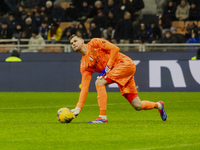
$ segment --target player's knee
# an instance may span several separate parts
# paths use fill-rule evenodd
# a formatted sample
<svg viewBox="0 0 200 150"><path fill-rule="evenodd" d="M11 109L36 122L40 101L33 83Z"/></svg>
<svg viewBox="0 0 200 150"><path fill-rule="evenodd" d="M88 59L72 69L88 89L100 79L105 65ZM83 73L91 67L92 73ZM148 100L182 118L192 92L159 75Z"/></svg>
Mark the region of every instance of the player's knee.
<svg viewBox="0 0 200 150"><path fill-rule="evenodd" d="M133 108L137 111L140 111L141 109L141 107L140 106L136 106Z"/></svg>
<svg viewBox="0 0 200 150"><path fill-rule="evenodd" d="M95 82L95 86L100 85L100 80L97 79Z"/></svg>
<svg viewBox="0 0 200 150"><path fill-rule="evenodd" d="M142 104L139 98L140 97L136 97L131 103L131 104L134 108L136 111L140 111L142 107Z"/></svg>
<svg viewBox="0 0 200 150"><path fill-rule="evenodd" d="M95 82L95 86L100 85L107 85L108 82L104 79L100 79L98 78Z"/></svg>

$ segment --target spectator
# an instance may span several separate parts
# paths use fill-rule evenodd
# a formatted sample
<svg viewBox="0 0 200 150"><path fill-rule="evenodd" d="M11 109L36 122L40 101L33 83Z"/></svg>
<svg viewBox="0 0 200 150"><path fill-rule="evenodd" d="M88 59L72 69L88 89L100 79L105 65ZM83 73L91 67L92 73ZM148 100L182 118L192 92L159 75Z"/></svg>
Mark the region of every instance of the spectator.
<svg viewBox="0 0 200 150"><path fill-rule="evenodd" d="M22 25L18 24L17 23L16 28L13 34L13 38L16 39L21 39L22 38L22 34L23 30Z"/></svg>
<svg viewBox="0 0 200 150"><path fill-rule="evenodd" d="M98 16L97 15L100 10L103 11L103 3L99 0L97 0L96 2L95 0L94 7L92 10L92 17Z"/></svg>
<svg viewBox="0 0 200 150"><path fill-rule="evenodd" d="M127 11L127 12L124 13L124 18L118 21L118 22L115 29L114 39L115 39L117 43L123 44L127 44L131 42L133 39L133 30L131 18L131 13Z"/></svg>
<svg viewBox="0 0 200 150"><path fill-rule="evenodd" d="M64 33L66 34L63 34L61 39L63 44L66 43L64 44L68 44L70 43L65 41L68 41L69 37L72 35L69 29Z"/></svg>
<svg viewBox="0 0 200 150"><path fill-rule="evenodd" d="M170 29L171 25L171 23L170 19L168 15L164 14L162 9L158 9L157 18L158 25L160 26L162 30L169 29Z"/></svg>
<svg viewBox="0 0 200 150"><path fill-rule="evenodd" d="M77 36L82 38L83 36L81 31L79 30L77 30L76 33Z"/></svg>
<svg viewBox="0 0 200 150"><path fill-rule="evenodd" d="M132 4L130 0L120 0L118 12L119 16L119 19L123 19L125 11L126 12L127 11L131 12L132 10L132 6L131 8Z"/></svg>
<svg viewBox="0 0 200 150"><path fill-rule="evenodd" d="M8 6L7 5L4 0L2 0L0 6L0 16L2 16L6 14L9 10Z"/></svg>
<svg viewBox="0 0 200 150"><path fill-rule="evenodd" d="M0 30L0 39L11 39L13 34L12 29L11 31L11 27L10 29L7 22L2 22L2 24Z"/></svg>
<svg viewBox="0 0 200 150"><path fill-rule="evenodd" d="M112 27L114 29L115 29L118 19L111 11L109 11L108 16L106 19L105 26L105 28Z"/></svg>
<svg viewBox="0 0 200 150"><path fill-rule="evenodd" d="M200 39L199 34L198 36L198 31L196 30L192 30L191 35L191 39L190 37L187 41L187 43L199 43Z"/></svg>
<svg viewBox="0 0 200 150"><path fill-rule="evenodd" d="M44 14L45 16L50 17L52 14L53 10L52 1L50 1L50 0L46 2Z"/></svg>
<svg viewBox="0 0 200 150"><path fill-rule="evenodd" d="M13 33L16 28L17 23L18 24L17 20L15 18L14 14L12 13L10 14L9 15L9 19L8 24L12 31Z"/></svg>
<svg viewBox="0 0 200 150"><path fill-rule="evenodd" d="M5 62L21 62L22 60L20 58L20 53L16 50L12 50L11 56L7 58L6 58Z"/></svg>
<svg viewBox="0 0 200 150"><path fill-rule="evenodd" d="M76 19L79 17L79 13L76 12L79 12L79 8L75 5L72 3L71 3L69 7L69 9L68 7L65 13L65 19L63 20L68 21L78 20Z"/></svg>
<svg viewBox="0 0 200 150"><path fill-rule="evenodd" d="M144 5L144 1L142 0L132 0L132 7L131 5L132 9L131 13L132 15L132 20L134 20L138 17L136 16L139 16L139 11L143 9L145 6Z"/></svg>
<svg viewBox="0 0 200 150"><path fill-rule="evenodd" d="M109 11L112 11L115 16L119 15L118 14L118 6L115 2L114 0L108 0L108 1L104 8L103 13L107 18L108 16Z"/></svg>
<svg viewBox="0 0 200 150"><path fill-rule="evenodd" d="M113 38L114 40L114 36L115 30L110 26L111 27L107 27L103 32L103 37L104 39L109 40L109 41L114 43Z"/></svg>
<svg viewBox="0 0 200 150"><path fill-rule="evenodd" d="M32 30L32 35L29 41L28 46L29 46L27 50L22 50L22 52L39 52L41 50L45 49L45 41L42 36L38 33L38 30Z"/></svg>
<svg viewBox="0 0 200 150"><path fill-rule="evenodd" d="M171 27L170 30L172 34L173 38L174 36L175 42L173 43L186 43L187 39L186 39L185 35L178 33L177 32L176 28L175 27Z"/></svg>
<svg viewBox="0 0 200 150"><path fill-rule="evenodd" d="M106 19L107 19L104 15L102 11L103 10L99 10L99 11L96 17L94 17L93 22L95 22L95 23L103 32L104 26L105 28Z"/></svg>
<svg viewBox="0 0 200 150"><path fill-rule="evenodd" d="M51 40L52 43L57 43L61 38L63 33L62 30L59 25L55 22L53 23L52 23L48 32L48 40Z"/></svg>
<svg viewBox="0 0 200 150"><path fill-rule="evenodd" d="M170 21L175 21L176 19L175 12L176 14L176 8L177 8L175 4L175 3L171 0L169 1L168 1L167 5L164 11L164 15L165 13L170 19Z"/></svg>
<svg viewBox="0 0 200 150"><path fill-rule="evenodd" d="M34 14L33 18L32 16L32 21L36 26L38 29L40 27L42 23L43 17L41 16L39 11L36 11Z"/></svg>
<svg viewBox="0 0 200 150"><path fill-rule="evenodd" d="M23 26L27 25L26 24L26 22L25 24L27 17L28 19L28 15L24 10L21 14L21 18L19 20L20 24Z"/></svg>
<svg viewBox="0 0 200 150"><path fill-rule="evenodd" d="M101 30L100 29L95 23L96 22L91 22L90 25L90 29L89 38L101 38L102 34Z"/></svg>
<svg viewBox="0 0 200 150"><path fill-rule="evenodd" d="M36 5L34 6L37 6L39 8L45 7L47 0L39 0L39 3ZM54 1L56 0L51 0Z"/></svg>
<svg viewBox="0 0 200 150"><path fill-rule="evenodd" d="M83 22L80 22L77 27L77 28L76 35L78 30L80 33L81 31L82 35L81 37L85 39L88 39L88 33L86 28Z"/></svg>
<svg viewBox="0 0 200 150"><path fill-rule="evenodd" d="M32 35L32 32L31 34L32 30L37 30L36 26L34 26L36 25L32 23L32 19L30 18L26 18L25 22L25 26L23 27L24 29L25 34L25 38L26 38L30 39Z"/></svg>
<svg viewBox="0 0 200 150"><path fill-rule="evenodd" d="M140 26L139 32L138 30L136 37L136 40L139 40L143 43L148 43L149 37L148 33L147 32L146 25L143 23L141 23Z"/></svg>
<svg viewBox="0 0 200 150"><path fill-rule="evenodd" d="M39 28L39 32L44 39L47 40L48 36L48 32L49 28L48 23L47 21L43 21L40 27Z"/></svg>
<svg viewBox="0 0 200 150"><path fill-rule="evenodd" d="M6 0L5 2L7 5L10 11L13 12L16 10L16 0Z"/></svg>
<svg viewBox="0 0 200 150"><path fill-rule="evenodd" d="M189 2L188 4L186 0L181 0L180 6L179 4L176 10L176 18L180 21L184 21L188 19L189 17L189 11L190 7Z"/></svg>
<svg viewBox="0 0 200 150"><path fill-rule="evenodd" d="M181 2L181 0L172 0L175 4L177 7Z"/></svg>
<svg viewBox="0 0 200 150"><path fill-rule="evenodd" d="M52 15L53 19L55 22L59 22L63 21L63 20L65 16L65 10L61 7L60 6L60 2L59 1L55 1L53 5L54 5L53 8Z"/></svg>
<svg viewBox="0 0 200 150"><path fill-rule="evenodd" d="M44 16L42 17L44 18L43 21L46 21L48 25L50 25L55 22L55 20L54 22L52 17Z"/></svg>
<svg viewBox="0 0 200 150"><path fill-rule="evenodd" d="M153 42L155 43L175 43L175 39L172 35L171 31L166 31L164 34L164 35L160 40L156 41ZM167 49L163 50L166 51L166 50Z"/></svg>
<svg viewBox="0 0 200 150"><path fill-rule="evenodd" d="M24 0L24 4L25 8L33 8L37 6L38 7L39 6L41 1L44 1L42 0Z"/></svg>
<svg viewBox="0 0 200 150"><path fill-rule="evenodd" d="M191 6L189 12L189 20L200 20L200 10L198 7L197 8L195 3L191 3Z"/></svg>
<svg viewBox="0 0 200 150"><path fill-rule="evenodd" d="M137 20L134 20L132 24L133 26L133 42L135 43L139 43L137 42L141 43L141 41L136 40L137 35L137 31L139 31L140 27L139 19L135 19Z"/></svg>
<svg viewBox="0 0 200 150"><path fill-rule="evenodd" d="M188 39L186 43L191 44L189 43L193 44L198 43L200 42L200 36L198 35L198 31L196 30L192 30L192 33L191 38ZM195 46L189 46L186 48L188 49L186 50L191 52L192 51L196 51L197 47Z"/></svg>
<svg viewBox="0 0 200 150"><path fill-rule="evenodd" d="M152 44L159 43L164 43L162 44L171 43L175 43L176 41L174 36L173 38L171 31L169 30L167 31L165 31L164 35L160 40L152 42L154 43ZM174 47L172 46L166 46L163 48L164 47L159 47L162 49L160 50L164 52L169 51L174 51Z"/></svg>
<svg viewBox="0 0 200 150"><path fill-rule="evenodd" d="M15 10L15 15L17 20L21 20L22 18L22 13L25 12L24 7L23 5L19 5L17 8L16 12Z"/></svg>
<svg viewBox="0 0 200 150"><path fill-rule="evenodd" d="M186 28L186 30L185 35L187 39L190 38L191 38L192 32L193 30L198 31L198 28L195 22L194 21L190 21Z"/></svg>
<svg viewBox="0 0 200 150"><path fill-rule="evenodd" d="M80 14L78 19L77 20L81 21L85 21L89 18L91 17L92 11L91 7L89 6L87 1L83 1L82 4L81 8L80 9Z"/></svg>
<svg viewBox="0 0 200 150"><path fill-rule="evenodd" d="M67 28L65 28L64 32L63 30L63 35L66 35L66 33L69 29L71 33L72 34L76 34L77 28L76 29L77 23L77 21L72 21L71 24L71 26Z"/></svg>
<svg viewBox="0 0 200 150"><path fill-rule="evenodd" d="M150 25L148 31L147 32L149 39L148 38L148 43L152 43L153 41L158 40L162 38L162 31L157 24L156 21L150 21Z"/></svg>
<svg viewBox="0 0 200 150"><path fill-rule="evenodd" d="M197 55L191 58L191 60L200 60L200 49L197 50Z"/></svg>

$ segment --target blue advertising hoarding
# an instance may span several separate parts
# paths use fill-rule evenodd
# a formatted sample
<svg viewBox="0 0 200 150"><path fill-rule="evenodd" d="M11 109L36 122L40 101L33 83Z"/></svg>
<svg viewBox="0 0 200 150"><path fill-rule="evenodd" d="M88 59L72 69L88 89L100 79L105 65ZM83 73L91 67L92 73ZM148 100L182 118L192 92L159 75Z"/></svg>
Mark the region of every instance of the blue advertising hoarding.
<svg viewBox="0 0 200 150"><path fill-rule="evenodd" d="M55 54L51 53L47 54L35 53L37 54L22 54L21 57L23 62L17 63L7 63L2 61L9 55L7 54L1 55L0 70L1 70L0 79L0 91L22 91L45 92L79 92L79 85L81 81L80 66L81 55L77 53L65 53ZM200 92L200 60L193 61L189 59L196 54L194 53L185 53L127 53L128 56L133 59L137 67L135 75L136 84L141 92L158 91L183 91ZM96 91L95 86L95 81L98 73L94 73L93 76L90 87L90 91L92 92ZM116 84L112 84L107 87L107 91L119 91Z"/></svg>

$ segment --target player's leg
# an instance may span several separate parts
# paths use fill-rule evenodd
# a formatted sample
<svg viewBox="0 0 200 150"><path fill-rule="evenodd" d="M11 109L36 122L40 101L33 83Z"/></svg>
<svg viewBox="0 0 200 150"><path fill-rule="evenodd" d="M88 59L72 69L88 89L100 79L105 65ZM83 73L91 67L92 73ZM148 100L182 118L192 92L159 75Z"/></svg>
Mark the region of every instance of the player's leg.
<svg viewBox="0 0 200 150"><path fill-rule="evenodd" d="M97 92L97 97L98 105L100 109L100 113L98 118L96 120L88 122L89 123L104 123L108 122L106 114L107 104L107 98L106 85L110 84L109 83L109 82L102 78L103 79L97 78L96 82L95 83L96 88Z"/></svg>
<svg viewBox="0 0 200 150"><path fill-rule="evenodd" d="M158 109L162 120L165 121L166 121L167 117L167 115L164 109L164 103L161 101L157 102L153 102L145 100L141 101L139 97L138 98L137 94L124 94L124 96L135 109L136 110L138 111L143 110L149 110L155 108L157 108Z"/></svg>
<svg viewBox="0 0 200 150"><path fill-rule="evenodd" d="M139 97L138 96L132 99L132 102L130 99L129 101L131 101L130 103L135 109L136 110L138 111L143 110L149 110L154 108L161 109L162 106L161 105L159 102L154 102L148 101L144 100L146 101L141 101ZM129 95L131 95L130 93Z"/></svg>
<svg viewBox="0 0 200 150"><path fill-rule="evenodd" d="M159 111L161 117L164 122L167 118L167 114L165 112L164 107L164 103L162 101L158 102L153 102L146 100L141 101L139 97L138 98L137 90L134 78L133 76L125 86L122 86L118 85L122 94L137 111L144 110L149 110L155 108L157 108Z"/></svg>

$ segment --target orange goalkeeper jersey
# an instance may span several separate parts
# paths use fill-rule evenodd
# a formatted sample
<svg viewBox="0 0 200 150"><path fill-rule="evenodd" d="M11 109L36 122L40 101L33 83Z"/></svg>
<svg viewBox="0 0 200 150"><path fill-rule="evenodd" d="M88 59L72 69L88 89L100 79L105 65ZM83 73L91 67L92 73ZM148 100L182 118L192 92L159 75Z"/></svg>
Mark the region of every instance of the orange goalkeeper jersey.
<svg viewBox="0 0 200 150"><path fill-rule="evenodd" d="M108 65L109 67L113 67L113 68L107 75L107 77L116 82L122 86L124 86L134 74L135 70L135 64L134 64L132 59L131 59L127 56L119 52L119 48L113 44L108 41L104 39L97 38L93 38L87 45L87 50L86 55L82 56L81 65L80 69L82 77L81 86L81 91L77 105L77 107L83 108L82 107L85 101L88 91L93 72L99 72L99 73Z"/></svg>

